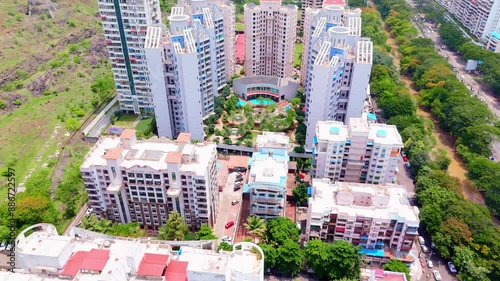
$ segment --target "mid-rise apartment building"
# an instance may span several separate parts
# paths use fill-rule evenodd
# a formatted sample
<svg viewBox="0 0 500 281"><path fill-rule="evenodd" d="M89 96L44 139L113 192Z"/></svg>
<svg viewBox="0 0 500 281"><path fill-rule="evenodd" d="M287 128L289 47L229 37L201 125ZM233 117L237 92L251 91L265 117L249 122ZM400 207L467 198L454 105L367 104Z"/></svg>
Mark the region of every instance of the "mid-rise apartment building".
<svg viewBox="0 0 500 281"><path fill-rule="evenodd" d="M410 251L414 241L417 237L419 224L418 209L409 204L404 186L390 184L384 185L379 185L339 182L331 183L329 179L314 179L312 185L313 196L309 200L308 216L306 230L307 239L319 239L329 242L337 240L346 240L354 244L370 250L375 249L392 249L398 251Z"/></svg>
<svg viewBox="0 0 500 281"><path fill-rule="evenodd" d="M369 38L361 38L361 9L349 10L340 5L326 5L321 9L315 9L307 8L305 12L304 39L304 52L302 58L301 72L304 74L301 81L304 86L306 98L306 149L311 149L316 123L320 121L333 120L347 123L353 117L361 117L369 108L369 82L372 64L373 44Z"/></svg>
<svg viewBox="0 0 500 281"><path fill-rule="evenodd" d="M395 179L399 159L399 155L403 146L402 138L394 125L370 123L364 118L351 118L348 125L335 121L318 121L316 127L316 133L313 139L313 153L314 157L312 169L313 176L316 178L327 178L337 181L354 182L378 184L393 183Z"/></svg>
<svg viewBox="0 0 500 281"><path fill-rule="evenodd" d="M480 39L484 39L492 32L500 32L500 0L438 0L437 2L450 12L473 34Z"/></svg>
<svg viewBox="0 0 500 281"><path fill-rule="evenodd" d="M259 6L253 3L249 3L244 6L245 44L245 71L247 76L263 75L266 76L274 76L282 78L286 78L292 76L294 53L294 46L296 39L296 28L298 7L295 5L289 5L283 6L280 0L261 0Z"/></svg>
<svg viewBox="0 0 500 281"><path fill-rule="evenodd" d="M498 44L500 40L500 34L497 32L490 32L485 38L486 41L485 42L483 47L488 50L492 51L496 53L500 53L500 48L498 48Z"/></svg>
<svg viewBox="0 0 500 281"><path fill-rule="evenodd" d="M262 135L257 136L256 144L255 146L257 151L252 154L249 165L251 166L248 184L250 195L250 216L257 216L266 219L275 218L280 216L284 216L286 195L286 189L289 158L288 154L289 144L289 138L283 133L264 132Z"/></svg>
<svg viewBox="0 0 500 281"><path fill-rule="evenodd" d="M151 280L194 281L216 280L239 281L264 281L264 255L262 249L253 243L245 242L235 244L231 252L222 252L218 253L212 250L203 250L202 245L214 249L213 241L160 241L149 238L119 238L78 228L72 228L67 235L58 235L56 228L51 224L41 223L30 227L22 231L16 238L15 260L16 266L14 272L0 271L0 280L7 281L33 281L37 280L54 281L62 280L83 281L128 281Z"/></svg>
<svg viewBox="0 0 500 281"><path fill-rule="evenodd" d="M223 10L218 5L204 1L190 1L190 3L174 7L171 14L168 18L169 24L169 29L162 25L150 26L148 30L145 45L147 64L150 71L150 81L153 97L158 135L174 138L181 132L190 132L195 140L203 140L204 136L203 127L203 118L212 112L214 108L214 98L220 89L225 86L227 77L226 64L234 64L234 31L226 37L225 32L230 32L225 27ZM226 45L233 45L229 53L225 53ZM224 9L234 12L234 6L225 6ZM227 55L232 58L226 60Z"/></svg>
<svg viewBox="0 0 500 281"><path fill-rule="evenodd" d="M100 139L85 157L80 169L87 191L91 206L98 218L106 218L118 223L138 222L146 229L150 231L157 231L161 225L165 223L170 212L178 211L192 229L197 229L203 223L210 225L214 224L218 208L219 196L217 185L216 148L215 144L192 144L190 133L180 133L176 142L163 138L155 140L137 141L134 130L125 130L120 137L105 137Z"/></svg>
<svg viewBox="0 0 500 281"><path fill-rule="evenodd" d="M153 100L151 94L151 90L148 81L149 72L147 68L145 54L143 49L147 31L147 27L152 24L160 24L161 20L159 0L122 0L118 1L110 0L98 0L98 6L102 21L102 25L105 37L105 41L109 54L109 58L113 73L120 107L120 110L137 114L142 113L153 114Z"/></svg>

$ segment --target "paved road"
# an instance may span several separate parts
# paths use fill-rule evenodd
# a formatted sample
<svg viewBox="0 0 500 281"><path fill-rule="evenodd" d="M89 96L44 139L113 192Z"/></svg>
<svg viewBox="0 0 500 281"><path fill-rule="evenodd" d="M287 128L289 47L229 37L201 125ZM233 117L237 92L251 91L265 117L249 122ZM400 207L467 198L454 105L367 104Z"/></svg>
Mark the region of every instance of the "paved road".
<svg viewBox="0 0 500 281"><path fill-rule="evenodd" d="M221 192L219 202L219 210L214 228L214 233L218 238L218 242L220 243L223 236L229 236L234 238L238 224L237 223L237 219L240 212L241 207L242 195L242 189L235 192L233 191L235 179L237 174L235 172L228 175L226 184L223 191ZM225 229L225 224L230 221L234 221L235 225L229 229ZM241 202L233 206L231 203L233 200L237 200Z"/></svg>

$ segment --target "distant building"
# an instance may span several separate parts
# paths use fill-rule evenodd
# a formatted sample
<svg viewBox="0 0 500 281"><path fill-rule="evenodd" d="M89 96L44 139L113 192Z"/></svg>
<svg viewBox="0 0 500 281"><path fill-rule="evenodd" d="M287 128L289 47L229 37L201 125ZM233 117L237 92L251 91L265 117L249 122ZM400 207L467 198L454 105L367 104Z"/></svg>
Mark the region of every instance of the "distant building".
<svg viewBox="0 0 500 281"><path fill-rule="evenodd" d="M162 138L156 140L136 141L135 130L125 130L120 137L105 137L100 139L85 157L80 169L87 191L91 207L98 218L106 218L118 223L137 222L147 230L156 232L166 221L170 212L178 211L192 229L198 229L203 223L213 226L218 209L219 195L217 185L216 144L192 144L190 133L181 133L175 142Z"/></svg>
<svg viewBox="0 0 500 281"><path fill-rule="evenodd" d="M313 152L314 158L312 170L314 178L327 178L337 181L368 183L378 184L393 183L394 181L399 159L399 155L403 146L402 140L397 128L393 125L370 123L365 119L361 118L351 118L348 126L336 121L319 121L316 125L316 133L313 139Z"/></svg>
<svg viewBox="0 0 500 281"><path fill-rule="evenodd" d="M481 0L436 0L440 4L451 13L473 34L480 39L484 39L492 32L500 32L500 0L493 0L489 1Z"/></svg>
<svg viewBox="0 0 500 281"><path fill-rule="evenodd" d="M209 250L202 250L200 246L204 241L160 241L148 239L121 239L77 228L70 231L70 236L59 236L54 226L42 223L26 228L16 239L16 258L17 266L14 273L0 271L0 280L6 281L31 280L55 281L60 280L87 281L125 281L153 280L198 281L212 280L243 281L264 281L264 255L260 247L252 243L245 242L235 244L231 253L219 253ZM174 251L174 245L180 249Z"/></svg>
<svg viewBox="0 0 500 281"><path fill-rule="evenodd" d="M102 22L102 25L105 37L105 43L109 54L109 58L114 77L120 108L123 111L137 114L144 113L153 114L153 100L150 87L148 80L149 71L146 64L146 59L144 51L144 44L146 36L147 27L152 24L161 24L161 18L159 1L153 0L145 0L141 1L129 0L116 1L102 0L98 0L98 7Z"/></svg>
<svg viewBox="0 0 500 281"><path fill-rule="evenodd" d="M361 276L360 281L409 281L411 280L407 280L405 273L388 271L382 269L378 269L362 268L361 271Z"/></svg>
<svg viewBox="0 0 500 281"><path fill-rule="evenodd" d="M333 184L327 179L314 179L312 185L312 196L309 200L308 216L306 230L307 239L317 238L327 242L332 242L336 240L346 240L355 245L360 245L367 250L384 249L388 248L397 251L410 251L418 234L419 221L417 208L410 205L405 188L402 186L389 184L385 185L378 185L338 182Z"/></svg>
<svg viewBox="0 0 500 281"><path fill-rule="evenodd" d="M496 53L500 53L500 48L498 48L498 44L500 40L500 34L496 32L490 32L490 34L486 35L485 40L486 38L486 42L484 44L484 48L488 50L490 50Z"/></svg>
<svg viewBox="0 0 500 281"><path fill-rule="evenodd" d="M262 135L257 136L256 145L256 152L254 152L250 161L250 176L248 182L248 186L250 194L250 216L257 216L266 219L274 218L284 216L286 195L286 191L288 168L289 158L288 154L289 144L289 138L283 133L264 132Z"/></svg>
<svg viewBox="0 0 500 281"><path fill-rule="evenodd" d="M246 100L256 99L260 97L264 98L268 98L276 102L279 102L285 100L290 100L296 97L299 84L288 79L270 76L252 76L248 77L242 77L233 80L233 90L238 96Z"/></svg>
<svg viewBox="0 0 500 281"><path fill-rule="evenodd" d="M369 38L361 38L361 9L349 10L340 5L325 5L321 9L313 9L309 8L305 10L304 35L304 50L302 58L301 72L303 76L301 81L304 87L306 99L306 110L305 115L307 129L306 138L306 149L311 149L316 123L320 121L333 120L348 123L350 119L360 117L369 110L369 99L370 93L369 82L372 65L373 45Z"/></svg>
<svg viewBox="0 0 500 281"><path fill-rule="evenodd" d="M289 5L283 6L280 0L261 0L259 5L252 3L244 4L245 46L245 71L247 76L254 76L258 75L273 76L284 78L292 76L294 53L294 46L296 39L296 31L298 7L295 5Z"/></svg>
<svg viewBox="0 0 500 281"><path fill-rule="evenodd" d="M233 25L224 21L234 22L234 6L223 4L221 6L203 1L195 1L174 7L169 18L169 29L161 25L149 26L145 42L145 49L147 60L147 65L150 70L150 84L152 89L158 135L174 139L180 132L190 132L195 140L204 140L203 119L214 110L214 97L218 95L218 91L226 85L226 81L234 72L234 46L235 42Z"/></svg>

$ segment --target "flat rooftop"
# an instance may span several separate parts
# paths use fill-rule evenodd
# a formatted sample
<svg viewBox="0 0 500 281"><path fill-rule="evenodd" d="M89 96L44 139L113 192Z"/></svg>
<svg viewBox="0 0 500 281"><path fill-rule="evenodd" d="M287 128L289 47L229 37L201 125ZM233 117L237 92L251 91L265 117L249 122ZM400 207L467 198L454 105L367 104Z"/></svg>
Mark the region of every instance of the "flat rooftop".
<svg viewBox="0 0 500 281"><path fill-rule="evenodd" d="M378 123L369 123L366 119L360 118L350 118L349 125L345 125L341 122L333 121L318 121L316 127L316 137L318 141L344 142L353 136L360 135L364 135L368 137L368 140L378 144L398 145L403 146L402 139L395 125L380 124Z"/></svg>
<svg viewBox="0 0 500 281"><path fill-rule="evenodd" d="M313 217L321 217L327 213L331 213L346 214L350 216L361 216L382 219L396 219L403 218L406 222L418 225L419 221L418 216L418 212L414 207L410 205L404 186L392 184L380 185L342 182L330 183L328 179L314 179L312 184L315 195L310 200L310 206ZM388 198L387 207L382 208L372 205L368 206L354 205L355 204L345 205L340 205L337 197L340 192L364 193Z"/></svg>
<svg viewBox="0 0 500 281"><path fill-rule="evenodd" d="M121 152L117 155L112 156L122 159L120 167L125 169L129 169L133 167L146 166L157 171L163 170L167 170L168 163L180 163L180 171L192 171L197 175L204 175L207 169L207 165L213 157L216 150L216 145L211 143L207 144L185 144L182 150L178 143L163 138L152 140L138 141L129 148L124 148L122 141L119 137L104 137L99 140L85 157L81 169L87 169L96 166L107 166L107 161L105 155L109 156L108 151L117 152ZM182 162L182 155L195 155L196 160L188 163Z"/></svg>
<svg viewBox="0 0 500 281"><path fill-rule="evenodd" d="M288 172L288 167L289 157L281 155L273 155L266 153L254 152L251 159L250 178L248 184L257 183L267 183L281 186L286 187L286 179Z"/></svg>

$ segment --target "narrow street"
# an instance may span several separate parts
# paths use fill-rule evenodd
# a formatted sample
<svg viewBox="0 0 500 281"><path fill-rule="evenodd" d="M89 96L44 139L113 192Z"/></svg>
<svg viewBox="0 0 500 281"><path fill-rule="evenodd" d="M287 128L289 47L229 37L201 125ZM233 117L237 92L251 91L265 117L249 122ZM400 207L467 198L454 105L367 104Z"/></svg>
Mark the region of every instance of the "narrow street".
<svg viewBox="0 0 500 281"><path fill-rule="evenodd" d="M219 204L219 208L215 225L214 226L214 233L218 238L218 243L222 242L223 236L230 236L232 239L231 243L233 243L235 235L238 225L237 221L239 214L241 210L242 194L242 189L235 191L233 190L236 177L237 173L233 172L228 175L226 184L222 192L220 192ZM232 221L236 224L228 229L225 228L226 223ZM240 202L235 205L230 204L234 199Z"/></svg>

